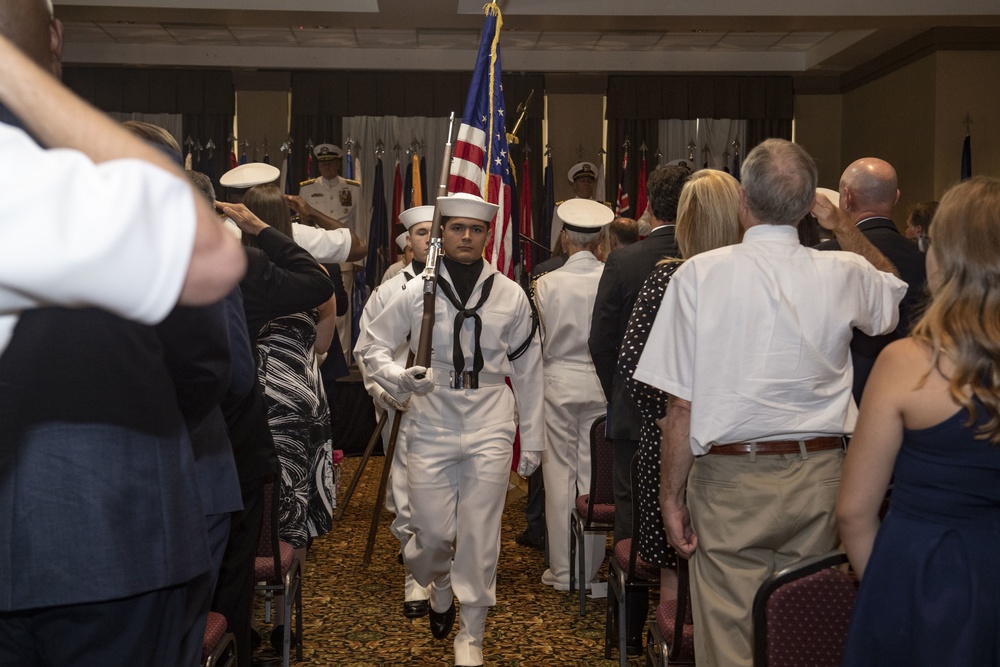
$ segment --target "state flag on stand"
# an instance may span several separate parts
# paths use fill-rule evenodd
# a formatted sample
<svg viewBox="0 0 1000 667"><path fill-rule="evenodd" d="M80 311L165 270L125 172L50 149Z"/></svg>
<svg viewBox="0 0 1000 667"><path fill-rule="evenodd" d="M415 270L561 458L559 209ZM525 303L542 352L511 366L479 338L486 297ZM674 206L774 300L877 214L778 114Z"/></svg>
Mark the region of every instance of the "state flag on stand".
<svg viewBox="0 0 1000 667"><path fill-rule="evenodd" d="M615 211L615 216L622 216L630 210L629 196L627 190L628 147L626 146L623 153L621 172L617 191Z"/></svg>
<svg viewBox="0 0 1000 667"><path fill-rule="evenodd" d="M364 268L367 286L370 290L375 288L388 266L388 256L390 244L390 223L384 195L384 171L382 159L378 157L375 168L371 220L369 232L367 261Z"/></svg>
<svg viewBox="0 0 1000 667"><path fill-rule="evenodd" d="M553 245L552 233L552 229L555 206L554 186L552 162L552 156L548 153L544 176L544 188L545 192L543 201L542 214L542 219L540 227L541 233L541 244L547 248L551 249Z"/></svg>
<svg viewBox="0 0 1000 667"><path fill-rule="evenodd" d="M501 12L496 3L491 2L485 6L486 16L476 63L455 145L448 189L450 193L464 192L478 195L500 207L490 226L493 231L492 242L486 247L485 258L500 272L510 278L514 278L511 177L505 122L505 106L502 88L499 37L502 20Z"/></svg>
<svg viewBox="0 0 1000 667"><path fill-rule="evenodd" d="M520 234L529 239L534 239L532 222L529 159L527 151L525 151L521 174L521 189L519 199L519 205L520 213L519 220ZM533 252L530 243L523 244L524 250L523 265L524 271L530 274L533 262L532 261ZM520 237L517 242L520 246Z"/></svg>
<svg viewBox="0 0 1000 667"><path fill-rule="evenodd" d="M647 173L646 152L642 151L639 176L638 191L636 202L635 214L636 220L645 213L647 206Z"/></svg>
<svg viewBox="0 0 1000 667"><path fill-rule="evenodd" d="M401 175L401 167L398 152L395 163L393 193L392 210L391 220L394 226L398 222L400 213L403 211L403 187ZM396 261L398 257L398 249L395 243L390 243L390 249L392 262Z"/></svg>
<svg viewBox="0 0 1000 667"><path fill-rule="evenodd" d="M424 189L422 184L423 180L422 178L423 174L421 168L418 154L415 150L412 155L412 162L411 166L412 176L412 185L411 208L424 205Z"/></svg>
<svg viewBox="0 0 1000 667"><path fill-rule="evenodd" d="M965 180L971 178L972 174L971 153L971 138L968 132L964 139L961 159L960 180Z"/></svg>

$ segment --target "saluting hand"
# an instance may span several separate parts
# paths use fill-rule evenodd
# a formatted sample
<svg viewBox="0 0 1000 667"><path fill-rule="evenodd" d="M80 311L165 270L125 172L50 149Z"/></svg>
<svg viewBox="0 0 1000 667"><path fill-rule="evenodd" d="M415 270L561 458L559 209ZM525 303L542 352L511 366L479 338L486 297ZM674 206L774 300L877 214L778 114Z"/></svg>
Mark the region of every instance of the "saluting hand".
<svg viewBox="0 0 1000 667"><path fill-rule="evenodd" d="M283 195L286 202L301 218L308 219L313 215L314 210L302 197L295 195Z"/></svg>
<svg viewBox="0 0 1000 667"><path fill-rule="evenodd" d="M218 201L214 204L221 209L225 215L231 219L243 233L255 236L265 229L270 226L261 220L243 204L235 204L219 202Z"/></svg>

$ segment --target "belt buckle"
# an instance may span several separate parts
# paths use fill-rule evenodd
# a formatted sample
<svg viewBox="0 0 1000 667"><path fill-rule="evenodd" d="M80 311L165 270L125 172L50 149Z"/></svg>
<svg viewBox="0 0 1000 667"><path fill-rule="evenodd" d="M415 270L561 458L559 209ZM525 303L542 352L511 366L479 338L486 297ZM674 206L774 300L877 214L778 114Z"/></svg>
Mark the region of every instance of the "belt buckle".
<svg viewBox="0 0 1000 667"><path fill-rule="evenodd" d="M450 380L449 387L456 389L479 389L478 377L478 373L473 371L465 371L458 373L455 371L450 371Z"/></svg>

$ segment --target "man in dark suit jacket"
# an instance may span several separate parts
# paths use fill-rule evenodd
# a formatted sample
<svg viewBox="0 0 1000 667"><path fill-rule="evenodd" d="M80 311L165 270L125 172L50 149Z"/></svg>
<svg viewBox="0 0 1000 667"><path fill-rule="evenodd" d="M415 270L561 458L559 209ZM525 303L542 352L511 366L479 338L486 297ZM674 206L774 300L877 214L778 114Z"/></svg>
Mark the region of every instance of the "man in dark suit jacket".
<svg viewBox="0 0 1000 667"><path fill-rule="evenodd" d="M896 172L890 164L878 158L862 158L849 165L841 177L839 188L839 207L852 217L857 227L871 243L883 253L897 268L901 277L908 285L908 290L900 305L899 323L895 331L886 335L872 337L855 330L851 345L851 352L854 370L853 393L855 400L860 403L862 391L879 352L893 340L906 336L926 295L926 277L925 256L913 242L905 238L891 219L892 211L899 198ZM837 240L827 240L815 246L822 250L841 250Z"/></svg>
<svg viewBox="0 0 1000 667"><path fill-rule="evenodd" d="M674 226L681 189L691 173L687 166L658 166L648 177L647 195L653 223L649 236L643 240L610 253L599 284L594 307L589 343L590 352L609 404L606 433L614 442L613 485L615 503L614 542L632 536L632 502L629 475L631 461L639 446L641 414L637 405L631 398L617 369L618 356L635 300L645 280L662 258L680 256L674 236ZM647 599L642 595L636 595L629 603L636 606L637 614L630 610L629 618L638 620L628 631L630 649L641 648L641 632L646 616Z"/></svg>

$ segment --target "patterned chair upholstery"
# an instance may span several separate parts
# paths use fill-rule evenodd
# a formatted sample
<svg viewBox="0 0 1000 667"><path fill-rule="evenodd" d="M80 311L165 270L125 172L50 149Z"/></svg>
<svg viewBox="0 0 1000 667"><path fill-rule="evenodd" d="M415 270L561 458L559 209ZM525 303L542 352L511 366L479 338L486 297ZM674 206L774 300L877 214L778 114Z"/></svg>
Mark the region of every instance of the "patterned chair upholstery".
<svg viewBox="0 0 1000 667"><path fill-rule="evenodd" d="M202 667L233 667L237 664L235 635L227 632L227 621L224 615L210 611L203 640Z"/></svg>
<svg viewBox="0 0 1000 667"><path fill-rule="evenodd" d="M605 437L605 417L599 417L592 426L590 433L591 480L589 493L578 497L570 518L569 590L571 594L575 591L578 574L588 572L586 562L586 551L583 547L584 536L586 532L605 533L614 530L614 502L612 486L612 475L613 453L611 440ZM580 582L580 616L586 616L586 582Z"/></svg>
<svg viewBox="0 0 1000 667"><path fill-rule="evenodd" d="M853 575L834 567L848 562L844 552L833 552L823 556L811 558L776 573L761 586L755 598L753 608L754 667L794 667L808 664L814 667L836 667L840 664L858 583Z"/></svg>
<svg viewBox="0 0 1000 667"><path fill-rule="evenodd" d="M284 598L284 633L282 655L282 667L289 667L292 640L291 623L294 599L296 630L294 637L296 648L296 660L301 662L303 646L302 620L302 565L295 556L292 544L278 540L278 501L274 480L264 484L263 516L255 563L255 590L265 594L265 621L270 623L272 598L276 594L282 594Z"/></svg>
<svg viewBox="0 0 1000 667"><path fill-rule="evenodd" d="M620 667L627 667L627 655L626 651L628 620L627 596L632 592L642 588L655 589L659 587L660 568L643 561L638 555L638 546L633 533L632 537L619 540L615 545L613 555L609 565L609 579L606 616L605 658L610 660L613 646L617 637ZM637 457L634 457L630 465L630 482L633 497L636 497L637 476L638 468ZM633 532L637 529L639 518L638 502L632 504L632 520Z"/></svg>
<svg viewBox="0 0 1000 667"><path fill-rule="evenodd" d="M670 665L694 665L694 630L690 600L690 587L688 571L688 560L678 559L678 598L673 600L661 600L656 610L654 622L647 633L646 652L646 667L666 667Z"/></svg>

